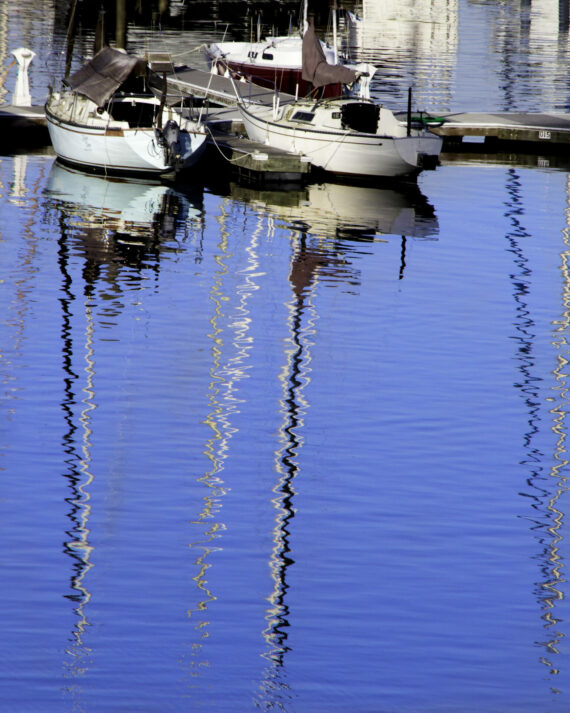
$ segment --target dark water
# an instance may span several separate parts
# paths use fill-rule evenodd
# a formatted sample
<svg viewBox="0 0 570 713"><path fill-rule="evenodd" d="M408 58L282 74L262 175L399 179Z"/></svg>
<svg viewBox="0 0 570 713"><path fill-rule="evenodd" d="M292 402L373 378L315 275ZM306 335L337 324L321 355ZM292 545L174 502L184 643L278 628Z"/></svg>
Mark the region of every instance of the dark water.
<svg viewBox="0 0 570 713"><path fill-rule="evenodd" d="M295 191L259 191L227 181L223 186L116 181L90 177L59 167L49 153L0 158L0 712L231 711L441 713L562 713L570 707L568 567L568 483L569 183L560 157L446 155L438 170L421 175L416 190L319 184ZM536 27L542 7L460 2L427 19L391 20L392 45L358 51L384 57L395 104L413 78L423 104L438 110L562 109L567 105L564 27ZM37 39L35 51L49 50L49 6L19 3L19 20L0 3L7 49ZM437 41L424 56L395 40L429 30ZM48 66L41 55L32 74L36 103L47 85ZM189 36L196 47L206 32L202 26ZM169 29L164 41L180 43L180 32ZM374 92L388 99L388 87L378 80ZM387 19L370 28L381 35Z"/></svg>

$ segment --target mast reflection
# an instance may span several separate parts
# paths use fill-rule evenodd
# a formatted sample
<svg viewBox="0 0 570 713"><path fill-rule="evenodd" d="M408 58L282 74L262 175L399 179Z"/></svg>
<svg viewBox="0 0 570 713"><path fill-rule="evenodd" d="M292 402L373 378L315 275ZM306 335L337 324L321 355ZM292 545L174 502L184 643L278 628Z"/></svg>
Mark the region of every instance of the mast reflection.
<svg viewBox="0 0 570 713"><path fill-rule="evenodd" d="M291 297L287 304L288 337L283 368L279 376L281 386L279 444L275 454L275 467L278 477L272 492L272 503L274 510L273 545L269 562L273 587L268 597L269 606L266 613L266 625L263 634L267 647L264 657L268 661L255 703L265 710L289 711L294 694L287 680L286 653L290 651L289 636L291 613L287 598L291 568L295 563L292 530L295 514L296 480L301 472L300 457L304 442L303 425L310 406L305 393L310 381L311 350L319 316L314 301L320 283L360 284L360 275L348 257L360 243L386 242L384 235L401 235L399 279L403 279L405 270L407 237L434 239L440 229L433 208L416 186L396 190L369 186L334 183L312 184L298 191L262 191L234 184L230 188L233 199L253 204L259 214L266 214L269 231L274 230L274 218L278 217L291 231L292 256L289 277Z"/></svg>
<svg viewBox="0 0 570 713"><path fill-rule="evenodd" d="M130 281L140 279L141 269L152 269L157 275L160 252L178 249L180 233L186 241L194 221L199 227L201 212L188 198L159 183L136 180L128 181L86 174L65 167L56 162L52 167L46 185L46 221L55 221L59 229L58 261L61 278L61 333L63 377L63 396L61 404L66 430L62 437L66 468L63 474L68 486L68 526L62 548L71 561L70 592L63 595L73 603L74 623L66 652L69 657L65 665L69 675L74 681L67 689L76 700L81 696L80 680L90 668L90 650L86 638L89 625L88 608L91 596L88 586L88 574L94 565L90 525L91 511L91 490L94 480L91 464L93 416L97 407L95 337L98 314L94 310L102 282L107 283L116 295L122 292L120 284L127 266Z"/></svg>
<svg viewBox="0 0 570 713"><path fill-rule="evenodd" d="M275 524L273 530L273 547L269 561L273 587L268 599L270 605L266 614L266 627L263 634L269 650L264 655L269 662L260 689L260 704L266 709L287 710L287 703L292 695L286 679L285 656L289 650L288 635L290 612L286 597L289 586L287 579L289 570L294 563L291 542L291 527L295 513L294 500L296 493L294 481L300 471L299 456L303 443L302 428L309 405L303 392L309 381L310 348L313 343L311 338L318 315L312 302L319 272L335 261L334 255L327 259L326 253L312 249L306 231L300 234L293 232L294 251L289 278L293 296L287 305L289 334L285 365L279 377L282 388L281 409L280 446L276 453L275 463L278 479L273 491L273 506L275 510Z"/></svg>
<svg viewBox="0 0 570 713"><path fill-rule="evenodd" d="M526 409L528 428L525 432L523 442L525 457L519 462L531 470L526 482L529 490L519 494L531 500L531 507L535 514L528 518L541 550L537 557L541 575L534 591L541 610L545 640L534 642L544 651L538 660L549 669L551 677L559 673L558 664L553 662L552 656L560 654L559 643L565 634L557 627L560 620L555 614L556 603L563 599L563 562L559 553L564 515L558 504L561 495L568 489L565 484L567 479L560 471L569 463L565 456L566 425L566 360L559 351L558 365L554 372L559 401L550 411L553 418L552 430L556 437L553 465L546 476L542 464L545 454L533 444L539 432L541 378L535 374L535 343L537 326L530 313L529 300L532 272L521 241L531 236L524 227L522 220L524 213L520 179L514 168L507 171L507 211L504 216L511 222L511 229L506 236L516 270L511 276L516 309L514 325L516 332L518 370L521 378L514 386L520 390ZM560 325L558 339L552 343L558 349L566 343L565 329L568 323L567 311ZM569 285L566 261L567 251L563 256L564 291L567 296ZM553 488L551 478L556 478L556 483ZM552 684L552 692L559 692Z"/></svg>
<svg viewBox="0 0 570 713"><path fill-rule="evenodd" d="M198 589L199 601L187 613L194 626L197 638L192 645L189 666L191 676L200 676L200 668L211 665L204 645L209 637L209 605L218 598L208 581L208 570L212 565L213 554L220 549L220 539L227 528L221 517L223 501L227 491L223 473L231 448L231 441L238 429L233 419L239 411L242 400L239 395L240 382L247 377L254 343L250 333L251 320L249 302L258 289L259 266L258 245L264 229L263 222L260 218L245 249L246 266L239 271L240 280L234 285L232 269L234 256L227 222L229 200L221 202L219 216L220 236L215 257L217 268L208 295L213 308L210 320L211 362L207 394L209 409L204 421L210 432L203 451L210 463L210 468L197 479L205 487L200 510L191 523L198 531L189 546L197 555L194 564L199 571L193 579ZM246 225L240 227L245 235Z"/></svg>
<svg viewBox="0 0 570 713"><path fill-rule="evenodd" d="M89 487L94 479L90 467L91 457L92 411L96 408L94 380L96 371L93 344L94 327L92 309L92 287L85 285L82 299L75 294L69 266L70 258L65 221L60 219L61 234L58 243L58 259L62 280L62 296L60 300L62 315L62 359L64 374L64 397L61 404L67 429L62 438L67 468L63 475L67 479L69 494L66 500L70 507L67 515L70 522L63 545L64 551L71 559L70 594L63 595L74 603L75 621L67 651L71 659L67 664L68 673L75 679L82 677L88 667L90 650L83 640L89 623L86 608L91 598L85 579L93 565L91 558L93 550L89 540L90 531L89 522L91 511ZM74 306L82 302L84 311L85 323L80 349L74 350L73 330ZM74 365L75 353L82 354L82 361ZM70 686L70 692L77 694L76 686Z"/></svg>
<svg viewBox="0 0 570 713"><path fill-rule="evenodd" d="M566 421L569 409L568 380L568 335L570 328L570 213L570 183L567 178L567 193L566 226L562 232L563 241L565 248L560 255L560 270L562 277L562 312L559 320L554 321L555 329L552 336L552 344L557 351L555 368L553 372L556 381L551 390L556 394L548 399L552 406L549 412L552 418L551 429L555 438L553 464L548 475L555 481L554 489L544 493L548 518L545 529L549 532L546 550L548 554L543 567L542 598L543 619L550 638L541 644L546 648L546 655L541 658L541 662L548 667L551 675L559 674L558 662L552 661L552 655L561 654L559 644L564 635L557 627L561 619L555 615L556 603L564 598L563 585L566 581L564 574L564 563L559 546L563 538L562 531L565 513L560 506L561 497L569 490L568 477L564 472L570 462L568 458L567 435L567 425ZM551 690L555 693L561 692L554 685Z"/></svg>

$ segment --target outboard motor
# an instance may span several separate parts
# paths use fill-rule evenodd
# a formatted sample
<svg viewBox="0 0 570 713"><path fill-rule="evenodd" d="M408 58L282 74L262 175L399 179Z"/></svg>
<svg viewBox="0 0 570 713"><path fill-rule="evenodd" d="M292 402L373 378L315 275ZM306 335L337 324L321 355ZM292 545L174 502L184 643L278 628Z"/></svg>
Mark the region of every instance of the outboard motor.
<svg viewBox="0 0 570 713"><path fill-rule="evenodd" d="M176 164L181 158L180 132L180 128L177 122L173 120L168 120L162 129L159 133L160 143L164 147L166 156L166 162L170 164Z"/></svg>

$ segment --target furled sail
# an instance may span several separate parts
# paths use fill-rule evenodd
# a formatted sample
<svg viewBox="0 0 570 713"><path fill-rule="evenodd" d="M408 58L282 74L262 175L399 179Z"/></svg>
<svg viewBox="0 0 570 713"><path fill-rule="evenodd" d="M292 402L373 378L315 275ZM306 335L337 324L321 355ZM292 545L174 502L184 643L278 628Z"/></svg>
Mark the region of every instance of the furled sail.
<svg viewBox="0 0 570 713"><path fill-rule="evenodd" d="M313 84L313 88L319 88L326 85L338 83L347 84L354 82L357 78L357 72L342 65L332 65L327 63L322 47L316 36L312 19L311 20L303 38L302 49L302 79Z"/></svg>

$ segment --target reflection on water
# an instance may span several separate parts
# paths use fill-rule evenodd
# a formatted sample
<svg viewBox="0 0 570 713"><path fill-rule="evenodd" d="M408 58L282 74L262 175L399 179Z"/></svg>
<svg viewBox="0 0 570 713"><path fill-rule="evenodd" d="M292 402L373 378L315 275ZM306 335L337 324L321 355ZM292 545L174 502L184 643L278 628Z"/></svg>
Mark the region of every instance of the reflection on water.
<svg viewBox="0 0 570 713"><path fill-rule="evenodd" d="M458 42L458 0L385 0L381 3L374 0L363 0L361 7L357 4L358 20L348 21L347 51L361 61L368 62L378 67L378 73L373 82L372 93L384 101L403 102L409 85L414 87L415 99L420 109L443 109L452 106L456 57Z"/></svg>
<svg viewBox="0 0 570 713"><path fill-rule="evenodd" d="M73 679L84 677L90 663L91 649L86 639L89 624L88 607L91 598L88 573L93 566L93 548L90 543L91 489L94 478L91 463L93 411L97 408L95 346L97 290L99 280L109 285L114 293L113 306L99 313L99 326L105 326L104 317L116 316L121 304L120 281L125 279L124 270L130 271L129 283L143 285L139 272L150 266L157 275L161 252L176 253L183 245L194 244L197 260L201 250L202 213L200 196L195 192L182 194L155 181L113 178L87 174L62 165L55 161L44 185L46 216L58 234L58 261L61 278L61 329L64 394L61 406L67 428L62 440L66 469L63 474L68 482L69 526L63 548L72 561L71 593L65 596L74 603L75 622L65 667ZM77 680L66 688L78 706L82 694L81 687ZM213 517L213 507L206 501L207 517ZM76 274L79 256L81 278ZM199 574L195 581L202 586Z"/></svg>
<svg viewBox="0 0 570 713"><path fill-rule="evenodd" d="M201 213L200 196L183 194L156 181L140 179L124 179L88 174L62 165L56 160L52 167L46 187L49 207L58 210L70 234L81 240L81 251L86 259L86 271L99 271L101 265L106 263L108 268L107 276L110 282L119 256L124 264L138 269L147 265L151 254L157 266L161 252L175 252L180 244L194 243L199 256L200 244L198 239Z"/></svg>
<svg viewBox="0 0 570 713"><path fill-rule="evenodd" d="M547 639L537 643L546 650L540 660L548 669L551 677L559 675L565 635L560 626L564 621L557 612L558 606L565 597L564 586L567 581L564 571L566 558L561 550L564 537L565 514L562 499L570 488L565 471L569 465L567 439L568 389L568 344L567 337L570 326L570 281L569 260L570 256L569 225L570 184L567 180L567 195L566 224L562 236L565 249L560 253L562 285L561 295L562 311L559 319L553 322L554 328L552 344L556 351L556 366L553 372L555 379L552 389L554 395L546 399L552 404L549 412L552 418L552 429L555 439L553 462L547 478L540 478L544 483L537 499L537 509L542 517L536 522L537 538L543 549L541 556L541 571L543 579L538 583L538 593ZM552 677L552 691L558 695L562 692Z"/></svg>
<svg viewBox="0 0 570 713"><path fill-rule="evenodd" d="M409 237L428 238L438 234L438 222L433 207L416 184L398 189L394 189L329 182L310 185L303 189L284 191L261 191L234 184L229 188L234 199L252 204L256 209L277 215L291 227L309 231L313 234L329 238L373 239L385 235L405 235Z"/></svg>
<svg viewBox="0 0 570 713"><path fill-rule="evenodd" d="M526 481L529 490L520 494L530 499L534 514L528 519L533 523L531 528L541 549L537 557L541 574L535 593L539 604L546 639L534 642L543 650L539 660L547 667L551 677L559 675L561 666L562 640L566 637L560 626L563 621L556 613L557 606L564 598L564 558L560 552L565 516L560 500L569 488L564 471L568 465L566 441L567 385L566 333L570 324L566 308L554 334L553 346L557 349L557 365L553 372L556 384L551 387L557 395L546 400L555 403L550 410L553 423L552 429L556 440L549 474L545 474L544 462L548 455L535 444L541 433L542 379L537 368L536 340L539 326L532 315L533 270L524 245L532 236L525 227L525 210L520 176L515 169L508 169L506 186L507 195L505 216L511 225L506 237L513 260L513 271L511 277L515 307L515 330L516 358L521 379L514 386L520 391L527 415L527 429L522 437L525 456L519 463L530 471ZM564 307L568 304L567 296L570 282L567 267L568 249L561 253L562 290ZM550 687L554 694L562 693L553 679ZM568 245L567 228L563 234L564 243Z"/></svg>
<svg viewBox="0 0 570 713"><path fill-rule="evenodd" d="M311 184L297 191L261 191L234 184L230 186L231 196L236 200L252 204L256 210L271 216L276 216L287 226L303 234L302 248L298 250L292 268L292 282L297 294L302 294L305 288L311 284L317 274L320 280L337 281L355 285L360 281L347 256L347 245L360 241L365 243L385 240L383 236L398 235L401 240L400 279L404 277L406 261L406 238L436 238L439 228L435 211L417 186L404 187L399 190L337 183Z"/></svg>
<svg viewBox="0 0 570 713"><path fill-rule="evenodd" d="M292 191L261 191L231 183L226 190L89 176L36 156L1 159L0 379L3 386L1 469L4 665L0 671L4 706L61 713L61 689L75 710L229 708L307 712L359 709L396 711L463 710L467 697L482 711L566 711L569 693L568 640L568 404L570 304L570 183L542 157L451 161L407 191L323 182ZM462 104L463 109L567 106L567 3L457 2L353 3L366 25L344 27L355 48L380 59L376 95L403 92L410 78L427 101ZM0 3L0 56L8 60L11 41L43 26L36 2L18 4L29 21L14 35L15 20ZM185 39L167 32L169 48L207 35L205 25ZM35 98L42 94L43 59L33 69ZM553 223L566 210L561 242ZM131 38L143 47L146 32L133 28ZM136 322L144 298L146 323Z"/></svg>
<svg viewBox="0 0 570 713"><path fill-rule="evenodd" d="M89 660L90 649L84 638L89 624L86 607L91 598L86 577L93 564L91 557L93 549L89 541L89 520L91 512L90 489L93 478L91 467L92 411L96 408L95 395L95 355L93 343L94 327L91 298L88 290L83 296L74 294L74 286L67 268L68 250L64 238L60 241L59 260L62 279L62 296L60 300L62 315L62 328L61 333L64 376L64 398L61 405L67 427L62 440L63 450L66 454L66 470L63 474L68 481L70 495L66 499L71 508L67 514L71 525L66 533L69 539L64 542L64 549L72 561L71 587L72 593L65 596L73 602L76 619L72 634L71 645L67 652L72 659L66 664L73 679L84 675ZM72 330L72 310L82 302L85 314L85 329L81 353L73 348L74 338ZM79 690L72 684L69 690L75 696Z"/></svg>
<svg viewBox="0 0 570 713"><path fill-rule="evenodd" d="M260 700L265 708L286 711L292 696L285 666L285 655L289 649L288 638L292 613L287 602L288 574L295 562L291 540L293 520L295 515L295 478L300 474L299 455L302 448L304 419L310 407L304 392L310 380L310 350L318 316L313 303L313 288L318 279L318 273L327 262L321 252L315 260L308 245L306 234L291 233L294 249L289 277L293 294L287 305L288 313L287 322L289 334L285 351L286 360L279 377L282 389L281 402L282 422L279 433L280 445L275 457L275 469L278 475L278 480L273 490L274 495L275 521L270 566L274 587L268 598L270 605L266 618L268 623L263 635L270 649L264 655L269 661L260 690Z"/></svg>
<svg viewBox="0 0 570 713"><path fill-rule="evenodd" d="M399 277L404 277L406 238L433 238L439 231L434 209L417 187L397 190L329 183L309 186L299 191L260 191L231 184L229 198L221 199L217 219L219 235L209 296L213 311L210 319L211 361L208 392L209 410L203 422L211 431L203 450L212 466L196 479L205 489L200 507L189 523L196 533L189 544L194 557L197 599L186 611L195 633L189 655L188 670L196 678L211 661L205 645L210 637L211 605L218 600L208 576L226 529L222 509L227 490L223 472L232 451L232 439L238 430L234 420L243 404L239 389L250 368L253 340L249 334L251 319L248 303L258 288L260 242L273 234L275 216L289 227L292 251L289 279L293 296L287 305L289 334L280 381L282 385L280 443L274 459L277 478L273 491L274 522L273 543L269 564L273 583L263 634L268 650L263 654L268 662L259 690L259 703L287 710L290 693L285 664L291 613L287 601L288 571L294 563L291 542L295 492L294 481L299 471L298 456L303 444L302 427L309 406L303 392L309 381L310 348L318 316L313 303L315 286L324 281L357 284L360 279L347 258L347 245L385 240L383 236L396 235L402 242ZM59 261L62 278L62 329L65 396L62 406L68 428L63 440L68 459L68 477L71 489L68 538L64 549L73 558L72 595L77 621L73 634L71 673L76 677L84 674L90 650L86 642L87 608L90 598L87 573L93 566L89 523L90 509L91 411L96 408L93 300L96 283L116 284L124 268L140 271L151 265L158 276L160 254L176 251L180 244L192 243L197 229L204 227L199 199L190 200L192 188L175 190L159 183L87 175L54 162L45 189L48 216L56 214L59 233ZM234 287L232 237L227 226L228 210L236 201L254 206L259 218L245 248L246 263L239 273L243 279ZM74 310L83 303L85 334L81 341L73 332ZM81 257L82 295L78 293L68 262ZM194 259L200 260L204 248L200 240ZM120 303L120 289L115 292L115 302ZM70 690L75 697L80 691L72 686ZM73 343L83 343L81 353ZM141 278L131 274L130 283Z"/></svg>

